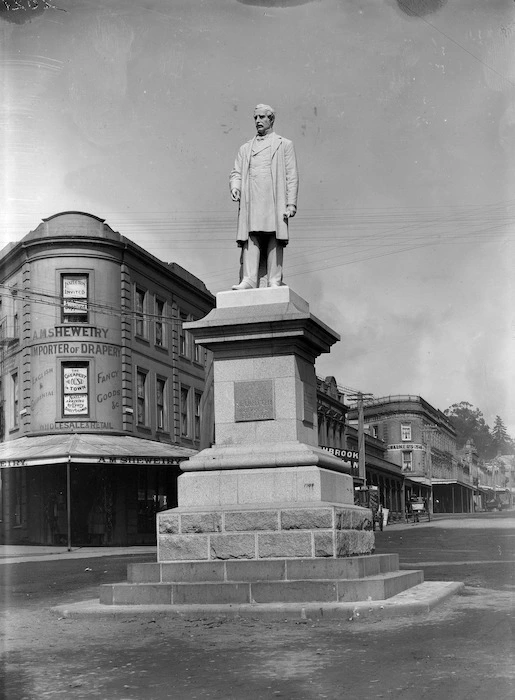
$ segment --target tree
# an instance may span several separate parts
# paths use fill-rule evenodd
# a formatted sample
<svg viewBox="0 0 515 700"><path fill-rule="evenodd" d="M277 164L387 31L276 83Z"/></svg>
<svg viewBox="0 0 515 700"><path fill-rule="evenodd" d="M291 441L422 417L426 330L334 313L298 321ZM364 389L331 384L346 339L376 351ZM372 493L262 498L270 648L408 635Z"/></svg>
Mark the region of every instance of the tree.
<svg viewBox="0 0 515 700"><path fill-rule="evenodd" d="M467 402L462 402L452 405L444 411L445 415L450 418L453 425L457 432L457 448L461 449L469 439L473 440L478 452L479 457L483 459L489 459L493 457L497 454L491 433L482 413L479 409Z"/></svg>
<svg viewBox="0 0 515 700"><path fill-rule="evenodd" d="M491 432L493 446L495 447L496 453L501 455L506 454L511 454L513 451L514 443L508 434L507 430L501 417L498 414L495 419L495 422Z"/></svg>

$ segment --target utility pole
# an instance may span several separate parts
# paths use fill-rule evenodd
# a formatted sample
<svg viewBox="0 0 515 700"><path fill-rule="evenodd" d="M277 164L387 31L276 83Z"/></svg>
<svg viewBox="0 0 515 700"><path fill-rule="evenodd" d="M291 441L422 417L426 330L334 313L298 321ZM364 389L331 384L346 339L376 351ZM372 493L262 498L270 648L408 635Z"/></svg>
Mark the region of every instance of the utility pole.
<svg viewBox="0 0 515 700"><path fill-rule="evenodd" d="M427 437L428 433L430 435L438 432L438 427L434 425L433 426L423 427L422 430L422 438L425 449L426 469L429 482L430 494L428 506L430 515L434 513L433 503L432 458L431 445Z"/></svg>
<svg viewBox="0 0 515 700"><path fill-rule="evenodd" d="M374 395L370 393L357 392L357 393L348 396L349 400L357 400L358 420L358 472L359 478L363 480L363 486L366 486L366 460L365 443L364 420L364 398L370 398Z"/></svg>

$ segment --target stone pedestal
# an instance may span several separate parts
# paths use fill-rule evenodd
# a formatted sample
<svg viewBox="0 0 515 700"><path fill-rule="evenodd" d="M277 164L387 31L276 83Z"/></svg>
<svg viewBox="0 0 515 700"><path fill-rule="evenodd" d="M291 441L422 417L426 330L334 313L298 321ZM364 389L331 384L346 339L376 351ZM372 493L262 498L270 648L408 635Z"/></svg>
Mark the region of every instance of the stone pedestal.
<svg viewBox="0 0 515 700"><path fill-rule="evenodd" d="M213 352L216 443L181 465L185 473L179 478L178 493L179 507L158 515L158 561L275 560L279 558L332 558L369 554L374 546L370 511L354 506L352 479L341 461L318 447L316 376L314 366L315 358L338 340L338 335L310 313L308 304L287 287L221 293L217 295L217 308L201 321L185 324L197 341Z"/></svg>
<svg viewBox="0 0 515 700"><path fill-rule="evenodd" d="M316 376L314 366L316 357L326 351L339 339L337 334L310 313L308 303L286 287L219 293L215 310L201 320L184 325L196 340L214 353L215 445L183 463L178 483L178 507L157 515L158 562L131 566L127 583L102 586L100 602L111 605L124 603L215 604L352 601L387 598L423 581L421 572L399 572L397 555L373 555L374 537L370 510L354 506L352 478L343 462L318 447Z"/></svg>

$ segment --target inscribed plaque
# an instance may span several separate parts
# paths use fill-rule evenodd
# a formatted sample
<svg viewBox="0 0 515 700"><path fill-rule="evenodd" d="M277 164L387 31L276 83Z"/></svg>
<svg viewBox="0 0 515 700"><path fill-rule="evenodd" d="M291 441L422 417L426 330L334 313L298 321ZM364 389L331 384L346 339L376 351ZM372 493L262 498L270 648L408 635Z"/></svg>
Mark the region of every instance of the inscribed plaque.
<svg viewBox="0 0 515 700"><path fill-rule="evenodd" d="M311 384L303 383L304 407L304 415L303 420L309 424L314 425L315 417L317 409L317 400L316 389Z"/></svg>
<svg viewBox="0 0 515 700"><path fill-rule="evenodd" d="M235 415L235 422L253 421L262 420L274 420L274 387L273 380L257 380L255 381L245 381L235 382L234 387Z"/></svg>

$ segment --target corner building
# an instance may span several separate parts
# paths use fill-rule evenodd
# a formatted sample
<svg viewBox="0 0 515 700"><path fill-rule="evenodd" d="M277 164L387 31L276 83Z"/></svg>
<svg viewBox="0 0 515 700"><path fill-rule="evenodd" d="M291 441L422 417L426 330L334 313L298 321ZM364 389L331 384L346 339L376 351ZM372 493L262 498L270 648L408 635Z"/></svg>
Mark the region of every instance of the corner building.
<svg viewBox="0 0 515 700"><path fill-rule="evenodd" d="M176 483L181 461L195 454L200 447L203 431L213 431L203 420L207 355L182 328L182 322L201 318L214 307L214 298L199 279L174 263L164 263L112 229L99 217L79 212L64 212L45 219L34 231L0 251L0 360L1 364L0 461L0 536L2 542L86 545L129 545L155 542L155 512L176 505Z"/></svg>

